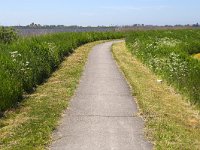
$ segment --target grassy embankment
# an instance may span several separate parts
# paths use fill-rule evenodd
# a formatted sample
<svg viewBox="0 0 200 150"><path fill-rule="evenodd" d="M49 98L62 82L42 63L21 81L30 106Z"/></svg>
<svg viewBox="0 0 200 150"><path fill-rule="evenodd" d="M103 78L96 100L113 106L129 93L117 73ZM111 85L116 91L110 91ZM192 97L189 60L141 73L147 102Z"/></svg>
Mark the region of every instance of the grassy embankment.
<svg viewBox="0 0 200 150"><path fill-rule="evenodd" d="M178 91L187 96L191 103L196 104L200 104L200 64L199 60L193 58L192 56L200 52L200 30L165 30L161 31L147 31L133 32L128 35L126 39L127 45L132 53L138 58L154 72L167 82L178 90Z"/></svg>
<svg viewBox="0 0 200 150"><path fill-rule="evenodd" d="M82 72L89 52L93 46L102 42L94 42L80 47L74 53L68 57L64 58L64 60L57 71L53 73L51 77L42 85L38 87L34 93L30 95L23 101L20 104L16 109L10 110L6 112L4 117L0 119L0 149L37 149L45 149L45 145L47 147L50 141L52 132L55 128L62 112L67 106L71 96L73 95Z"/></svg>
<svg viewBox="0 0 200 150"><path fill-rule="evenodd" d="M131 51L126 48L125 43L114 44L112 50L115 58L119 66L125 75L129 83L132 88L132 92L139 106L140 113L146 122L146 135L154 144L156 149L195 149L200 149L200 120L199 111L196 107L189 104L184 96L177 93L172 87L167 85L166 81L160 82L156 81L161 78L157 76L134 56Z"/></svg>
<svg viewBox="0 0 200 150"><path fill-rule="evenodd" d="M34 37L20 38L16 39L12 32L9 30L2 31L2 35L0 29L0 53L1 51L0 60L0 113L11 107L16 105L20 101L21 101L26 93L30 93L34 91L36 87L48 78L51 74L59 65L62 61L64 57L73 53L74 49L83 44L99 40L105 40L109 39L122 38L123 35L121 33L113 32L104 32L78 33L62 33L52 34Z"/></svg>
<svg viewBox="0 0 200 150"><path fill-rule="evenodd" d="M154 72L158 75L164 80L165 80L176 89L181 93L188 97L191 103L200 105L200 62L198 59L194 59L192 56L196 54L200 53L200 30L165 30L161 31L141 31L133 32L128 35L126 39L127 45L132 53L138 58Z"/></svg>

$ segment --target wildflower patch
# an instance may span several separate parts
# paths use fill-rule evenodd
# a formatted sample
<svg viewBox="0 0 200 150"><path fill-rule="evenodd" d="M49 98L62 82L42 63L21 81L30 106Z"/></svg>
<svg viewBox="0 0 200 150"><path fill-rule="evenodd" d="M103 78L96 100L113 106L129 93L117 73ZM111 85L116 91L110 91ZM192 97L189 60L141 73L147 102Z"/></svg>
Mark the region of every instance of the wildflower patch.
<svg viewBox="0 0 200 150"><path fill-rule="evenodd" d="M167 81L171 85L172 85L180 92L185 95L187 95L191 102L196 104L200 104L200 63L198 60L200 57L200 30L171 30L173 31L166 30L161 31L136 31L128 34L126 39L126 43L132 53L138 58L152 70L163 79ZM192 57L191 56L192 54L196 54Z"/></svg>

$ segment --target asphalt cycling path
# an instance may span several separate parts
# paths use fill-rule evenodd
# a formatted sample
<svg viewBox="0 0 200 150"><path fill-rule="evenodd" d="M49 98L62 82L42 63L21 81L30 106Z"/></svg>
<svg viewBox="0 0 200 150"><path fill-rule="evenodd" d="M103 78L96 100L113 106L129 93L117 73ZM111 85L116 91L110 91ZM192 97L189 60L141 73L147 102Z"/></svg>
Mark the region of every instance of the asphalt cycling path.
<svg viewBox="0 0 200 150"><path fill-rule="evenodd" d="M75 95L72 99L69 107L65 112L61 120L60 126L58 127L53 135L53 142L49 148L53 150L147 150L152 149L152 145L144 138L144 123L142 119L136 115L138 113L137 106L131 94L130 89L124 77L117 66L112 56L111 49L112 44L119 41L112 41L95 46L89 55L89 57L79 85Z"/></svg>

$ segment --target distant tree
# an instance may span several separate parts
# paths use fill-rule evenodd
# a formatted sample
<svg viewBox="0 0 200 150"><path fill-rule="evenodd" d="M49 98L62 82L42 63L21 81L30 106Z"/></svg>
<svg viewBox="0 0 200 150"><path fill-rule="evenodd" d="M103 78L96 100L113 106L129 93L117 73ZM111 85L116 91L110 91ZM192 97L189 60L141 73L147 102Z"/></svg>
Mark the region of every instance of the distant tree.
<svg viewBox="0 0 200 150"><path fill-rule="evenodd" d="M198 27L200 25L197 23L195 24L193 24L192 27Z"/></svg>
<svg viewBox="0 0 200 150"><path fill-rule="evenodd" d="M35 25L35 23L33 22L28 26L30 27L34 27Z"/></svg>
<svg viewBox="0 0 200 150"><path fill-rule="evenodd" d="M62 25L57 25L58 28L64 28L66 26Z"/></svg>

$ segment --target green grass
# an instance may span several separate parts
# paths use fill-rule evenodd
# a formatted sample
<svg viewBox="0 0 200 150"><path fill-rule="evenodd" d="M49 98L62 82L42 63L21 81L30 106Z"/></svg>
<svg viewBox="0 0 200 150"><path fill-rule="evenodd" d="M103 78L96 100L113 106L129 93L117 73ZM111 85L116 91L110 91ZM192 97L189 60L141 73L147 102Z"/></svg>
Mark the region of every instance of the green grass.
<svg viewBox="0 0 200 150"><path fill-rule="evenodd" d="M155 31L139 31L130 33L126 38L127 45L132 53L158 75L164 80L165 80L174 87L189 98L191 103L200 104L200 62L191 56L200 52L200 30L165 30L159 31L153 30Z"/></svg>
<svg viewBox="0 0 200 150"><path fill-rule="evenodd" d="M64 57L69 55L73 52L75 48L86 43L98 40L104 40L111 39L120 38L124 35L122 33L114 32L90 32L88 33L64 33L50 34L41 36L21 38L9 44L0 44L0 53L1 51L0 60L0 113L8 108L14 106L18 102L22 100L24 93L30 93L34 91L36 87L48 78L51 74L59 65L62 61Z"/></svg>
<svg viewBox="0 0 200 150"><path fill-rule="evenodd" d="M154 145L154 149L164 150L162 149L171 150L185 150L196 150L200 149L200 121L199 110L193 106L188 103L186 98L178 93L170 86L168 86L166 82L160 82L156 81L161 78L157 76L134 56L130 51L126 48L125 43L120 43L114 45L112 49L113 54L119 66L123 72L132 89L132 93L134 96L138 104L140 112L139 114L144 118L145 122L145 132L147 137Z"/></svg>
<svg viewBox="0 0 200 150"><path fill-rule="evenodd" d="M51 141L51 136L52 132L55 128L60 117L63 111L68 105L68 103L75 90L84 67L89 53L93 46L97 44L103 42L94 42L80 47L70 56L65 58L63 62L57 71L53 73L51 77L42 85L38 87L36 91L32 94L27 96L27 98L15 109L10 110L5 113L5 117L1 118L0 123L0 149L4 150L10 149L14 150L15 149L45 149Z"/></svg>

